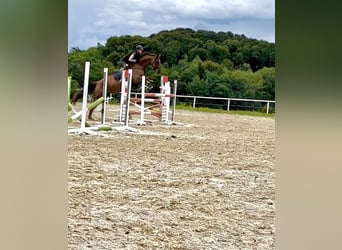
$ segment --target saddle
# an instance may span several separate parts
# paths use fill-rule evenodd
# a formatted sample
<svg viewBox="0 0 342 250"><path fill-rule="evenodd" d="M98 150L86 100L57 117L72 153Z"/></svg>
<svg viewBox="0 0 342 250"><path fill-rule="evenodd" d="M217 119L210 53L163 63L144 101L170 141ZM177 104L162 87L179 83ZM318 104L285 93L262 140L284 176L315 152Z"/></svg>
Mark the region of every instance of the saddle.
<svg viewBox="0 0 342 250"><path fill-rule="evenodd" d="M122 77L122 71L125 70L129 69L129 67L130 69L129 64L125 63L123 63L122 67L119 71L115 71L113 74L115 80L117 80L121 81Z"/></svg>
<svg viewBox="0 0 342 250"><path fill-rule="evenodd" d="M115 80L117 80L121 81L122 75L122 71L116 71L116 73L115 71L113 75Z"/></svg>

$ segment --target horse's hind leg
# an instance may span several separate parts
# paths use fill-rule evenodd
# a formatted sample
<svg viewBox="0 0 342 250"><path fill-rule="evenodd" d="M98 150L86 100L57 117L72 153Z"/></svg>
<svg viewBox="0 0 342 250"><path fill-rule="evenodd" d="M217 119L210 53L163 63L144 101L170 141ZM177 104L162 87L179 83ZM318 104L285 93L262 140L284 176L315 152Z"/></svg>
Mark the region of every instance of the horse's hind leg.
<svg viewBox="0 0 342 250"><path fill-rule="evenodd" d="M94 108L89 110L88 116L88 120L95 120L92 118L92 114L96 107Z"/></svg>
<svg viewBox="0 0 342 250"><path fill-rule="evenodd" d="M83 94L83 90L78 90L73 96L70 102L71 102L72 106L73 105L81 98Z"/></svg>
<svg viewBox="0 0 342 250"><path fill-rule="evenodd" d="M103 80L101 80L101 81L97 83L93 94L94 99L96 100L101 97L102 97L102 92ZM97 106L93 107L95 108L89 109L88 118L90 120L95 120L92 117L92 115Z"/></svg>

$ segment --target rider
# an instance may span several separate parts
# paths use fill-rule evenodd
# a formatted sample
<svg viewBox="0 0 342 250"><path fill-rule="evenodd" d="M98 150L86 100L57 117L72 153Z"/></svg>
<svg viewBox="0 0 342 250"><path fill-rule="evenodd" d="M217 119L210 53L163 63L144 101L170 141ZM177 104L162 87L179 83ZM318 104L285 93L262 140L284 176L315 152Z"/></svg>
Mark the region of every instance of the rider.
<svg viewBox="0 0 342 250"><path fill-rule="evenodd" d="M142 45L137 45L136 48L136 50L131 53L127 61L129 62L127 63L134 63L139 62L140 58L141 55L144 49Z"/></svg>
<svg viewBox="0 0 342 250"><path fill-rule="evenodd" d="M134 63L139 62L141 54L143 53L144 49L142 45L137 45L136 48L136 50L131 52L128 54L123 58L123 62L121 67L119 71L114 74L115 79L120 80L121 80L121 74L124 69L128 69L130 64Z"/></svg>

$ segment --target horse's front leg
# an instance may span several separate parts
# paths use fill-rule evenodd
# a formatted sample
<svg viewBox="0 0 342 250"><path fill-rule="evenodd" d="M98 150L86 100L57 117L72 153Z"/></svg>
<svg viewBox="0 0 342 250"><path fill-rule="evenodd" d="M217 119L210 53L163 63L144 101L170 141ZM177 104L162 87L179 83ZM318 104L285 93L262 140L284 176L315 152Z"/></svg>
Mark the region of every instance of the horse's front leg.
<svg viewBox="0 0 342 250"><path fill-rule="evenodd" d="M150 78L150 77L146 77L145 80L145 88L146 90L150 90L154 87L150 84L154 81Z"/></svg>

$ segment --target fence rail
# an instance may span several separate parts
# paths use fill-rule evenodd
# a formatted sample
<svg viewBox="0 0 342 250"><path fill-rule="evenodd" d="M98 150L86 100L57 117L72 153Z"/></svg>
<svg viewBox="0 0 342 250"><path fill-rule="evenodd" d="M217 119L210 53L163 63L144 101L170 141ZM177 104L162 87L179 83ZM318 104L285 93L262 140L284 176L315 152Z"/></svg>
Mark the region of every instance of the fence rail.
<svg viewBox="0 0 342 250"><path fill-rule="evenodd" d="M196 101L199 99L218 100L222 100L227 102L226 107L227 110L230 110L231 105L231 101L238 101L249 102L266 103L266 113L269 113L270 107L270 103L274 103L276 102L272 100L268 100L250 99L232 98L214 97L195 96L179 95L177 95L177 98L188 98L193 99L192 106L194 109L196 106Z"/></svg>
<svg viewBox="0 0 342 250"><path fill-rule="evenodd" d="M221 100L226 101L226 104L224 105L219 105L221 106L225 106L226 108L226 110L230 110L233 105L230 103L233 101L249 102L264 103L266 104L266 113L268 114L270 111L270 105L271 103L275 105L276 101L270 100L250 99L234 98L215 97L195 96L181 95L177 95L176 98L185 98L192 99L192 107L194 108L200 103L196 102L201 99L214 100ZM137 97L142 94L141 93L137 93L135 92L131 94L135 96L136 97ZM212 105L214 105L215 104L210 104ZM209 104L205 104L208 105L210 105Z"/></svg>

